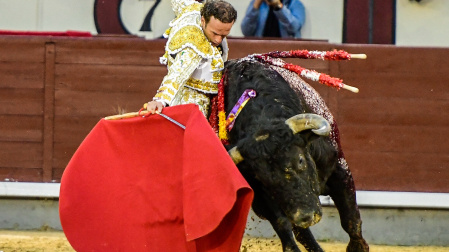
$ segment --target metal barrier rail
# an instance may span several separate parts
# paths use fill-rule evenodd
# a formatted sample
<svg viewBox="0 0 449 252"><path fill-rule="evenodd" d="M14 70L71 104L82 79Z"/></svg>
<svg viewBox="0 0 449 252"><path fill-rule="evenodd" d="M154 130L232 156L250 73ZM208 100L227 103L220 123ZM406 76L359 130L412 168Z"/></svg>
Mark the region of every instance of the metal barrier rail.
<svg viewBox="0 0 449 252"><path fill-rule="evenodd" d="M415 192L403 192L381 191L357 191L357 200L359 207L370 207L377 208L381 207L390 208L414 208L437 209L449 209L449 193L437 193ZM43 183L21 182L0 182L0 198L6 198L10 197L21 198L59 198L60 183ZM323 206L332 206L334 201L328 196L320 196L320 200Z"/></svg>

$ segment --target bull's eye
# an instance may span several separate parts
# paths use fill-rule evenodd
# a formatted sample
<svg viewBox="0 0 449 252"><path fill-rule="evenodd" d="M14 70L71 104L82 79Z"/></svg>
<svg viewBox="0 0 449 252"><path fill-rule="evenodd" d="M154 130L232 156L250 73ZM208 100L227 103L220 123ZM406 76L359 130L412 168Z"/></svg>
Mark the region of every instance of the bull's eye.
<svg viewBox="0 0 449 252"><path fill-rule="evenodd" d="M306 165L306 161L304 156L303 155L299 155L298 162L298 167L300 170L304 170Z"/></svg>

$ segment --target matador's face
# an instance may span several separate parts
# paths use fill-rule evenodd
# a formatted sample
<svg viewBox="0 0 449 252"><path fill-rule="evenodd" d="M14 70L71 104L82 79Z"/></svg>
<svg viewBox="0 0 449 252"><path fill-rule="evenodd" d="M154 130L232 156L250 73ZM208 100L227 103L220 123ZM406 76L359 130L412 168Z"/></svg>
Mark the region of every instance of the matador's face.
<svg viewBox="0 0 449 252"><path fill-rule="evenodd" d="M221 44L222 40L229 34L234 22L230 23L224 23L220 21L213 16L212 16L207 24L203 16L201 19L201 23L203 31L206 36L213 46L217 46Z"/></svg>

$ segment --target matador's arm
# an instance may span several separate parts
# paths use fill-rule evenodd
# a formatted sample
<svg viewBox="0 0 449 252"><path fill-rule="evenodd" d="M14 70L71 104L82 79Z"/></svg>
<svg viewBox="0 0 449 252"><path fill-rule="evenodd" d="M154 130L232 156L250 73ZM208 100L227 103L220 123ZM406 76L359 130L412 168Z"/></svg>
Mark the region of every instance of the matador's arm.
<svg viewBox="0 0 449 252"><path fill-rule="evenodd" d="M202 57L196 53L193 49L187 47L175 55L175 59L172 64L168 68L168 73L164 78L153 100L162 102L166 106L171 104L181 87L185 84L192 74L198 67L201 63Z"/></svg>

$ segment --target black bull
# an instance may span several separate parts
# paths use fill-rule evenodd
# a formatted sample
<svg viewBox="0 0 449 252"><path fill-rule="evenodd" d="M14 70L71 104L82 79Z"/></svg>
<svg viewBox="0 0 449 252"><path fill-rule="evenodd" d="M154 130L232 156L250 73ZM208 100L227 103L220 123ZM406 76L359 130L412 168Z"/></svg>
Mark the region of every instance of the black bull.
<svg viewBox="0 0 449 252"><path fill-rule="evenodd" d="M322 251L308 227L315 224L321 219L321 207L318 195L330 195L339 212L343 229L349 234L350 240L346 251L369 251L368 245L362 236L360 215L356 201L353 177L347 168L339 162L339 151L328 135L331 130L330 124L322 117L312 113L312 109L306 104L303 94L294 90L280 74L271 67L251 60L228 61L225 68L227 79L225 90L226 96L226 110L228 114L246 89L255 89L257 96L251 99L243 109L229 134L229 152L241 172L256 193L252 207L257 215L268 220L281 240L284 251L300 251L295 241L294 237L309 251Z"/></svg>

